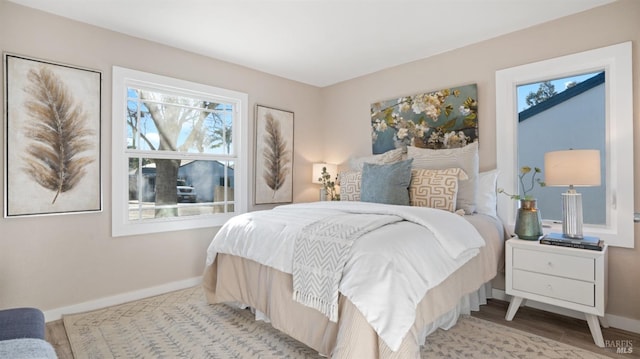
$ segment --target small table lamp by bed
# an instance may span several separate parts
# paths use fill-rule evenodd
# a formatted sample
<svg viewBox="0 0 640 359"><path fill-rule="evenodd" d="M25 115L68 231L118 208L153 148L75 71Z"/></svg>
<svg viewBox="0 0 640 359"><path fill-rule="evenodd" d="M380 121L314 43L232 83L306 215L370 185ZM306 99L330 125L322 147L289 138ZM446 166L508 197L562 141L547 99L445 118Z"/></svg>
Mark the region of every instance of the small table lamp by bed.
<svg viewBox="0 0 640 359"><path fill-rule="evenodd" d="M545 182L547 186L569 186L568 191L562 194L563 212L563 236L567 238L579 239L583 238L582 225L583 225L582 204L582 195L575 190L574 187L580 187L599 186L601 182L600 159L600 154L599 150L564 150L544 153L544 172Z"/></svg>
<svg viewBox="0 0 640 359"><path fill-rule="evenodd" d="M323 168L326 168L327 173L331 176L335 176L337 172L337 165L333 164L323 163L314 163L312 169L312 183L317 184L322 184L321 176L322 177ZM321 187L319 196L321 201L326 200L327 195L325 187Z"/></svg>

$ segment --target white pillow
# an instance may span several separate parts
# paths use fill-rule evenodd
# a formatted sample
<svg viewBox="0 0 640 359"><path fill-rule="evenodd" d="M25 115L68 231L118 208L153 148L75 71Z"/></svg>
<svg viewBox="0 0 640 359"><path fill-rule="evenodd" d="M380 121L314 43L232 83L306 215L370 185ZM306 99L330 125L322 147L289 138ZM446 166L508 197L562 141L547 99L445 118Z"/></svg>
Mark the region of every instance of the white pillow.
<svg viewBox="0 0 640 359"><path fill-rule="evenodd" d="M497 169L479 173L478 180L478 190L476 198L476 212L479 213L489 215L497 218L497 194L496 189L499 172Z"/></svg>
<svg viewBox="0 0 640 359"><path fill-rule="evenodd" d="M407 151L408 158L413 158L413 168L436 169L460 168L466 173L469 178L468 180L460 180L458 190L456 204L456 210L463 209L467 215L476 212L476 197L478 186L479 158L478 153L478 143L474 142L462 148L440 149L427 149L408 146Z"/></svg>
<svg viewBox="0 0 640 359"><path fill-rule="evenodd" d="M402 147L397 149L391 150L381 154L367 156L355 157L349 159L349 166L351 170L358 171L362 171L364 163L379 164L388 164L396 162L402 160L403 155L403 151Z"/></svg>

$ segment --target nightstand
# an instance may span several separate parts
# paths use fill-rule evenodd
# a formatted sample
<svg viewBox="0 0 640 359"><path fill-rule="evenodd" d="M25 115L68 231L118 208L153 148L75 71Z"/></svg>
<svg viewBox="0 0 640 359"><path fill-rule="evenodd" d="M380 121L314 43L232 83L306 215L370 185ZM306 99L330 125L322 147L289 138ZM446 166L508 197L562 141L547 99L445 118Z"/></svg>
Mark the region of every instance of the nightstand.
<svg viewBox="0 0 640 359"><path fill-rule="evenodd" d="M506 320L511 321L524 300L529 299L535 301L578 311L584 313L595 343L600 347L605 347L599 321L604 319L607 296L607 246L601 251L589 250L542 244L537 241L524 240L512 238L506 241L506 283L505 292L512 297L506 316Z"/></svg>

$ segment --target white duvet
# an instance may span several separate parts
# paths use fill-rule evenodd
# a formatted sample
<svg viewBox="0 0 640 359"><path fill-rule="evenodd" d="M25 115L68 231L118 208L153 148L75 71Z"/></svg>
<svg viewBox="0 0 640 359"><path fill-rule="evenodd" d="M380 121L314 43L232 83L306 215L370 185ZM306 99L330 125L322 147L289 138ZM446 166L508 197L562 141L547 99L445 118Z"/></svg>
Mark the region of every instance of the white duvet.
<svg viewBox="0 0 640 359"><path fill-rule="evenodd" d="M339 289L360 311L374 329L391 350L397 350L414 322L416 306L429 289L436 286L452 273L477 254L485 242L472 224L457 214L429 208L375 204L375 203L342 201L344 202L318 202L278 206L274 210L252 212L237 216L231 219L221 228L212 241L207 252L207 265L212 264L218 252L244 257L287 273L292 273L294 244L296 235L303 227L324 217L341 213L393 214L402 217L403 221L384 226L359 238L353 245L350 258L346 263Z"/></svg>

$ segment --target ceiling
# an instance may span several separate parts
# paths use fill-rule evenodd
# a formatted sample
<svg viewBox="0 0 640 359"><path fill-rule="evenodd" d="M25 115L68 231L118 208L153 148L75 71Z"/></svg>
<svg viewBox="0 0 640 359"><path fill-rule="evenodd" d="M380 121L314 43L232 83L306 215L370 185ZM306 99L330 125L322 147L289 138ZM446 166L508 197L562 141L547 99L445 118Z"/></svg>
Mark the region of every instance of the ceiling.
<svg viewBox="0 0 640 359"><path fill-rule="evenodd" d="M321 87L330 85L387 68L424 58L615 1L609 0L255 0L8 0L13 2L83 22L244 66L293 80Z"/></svg>

